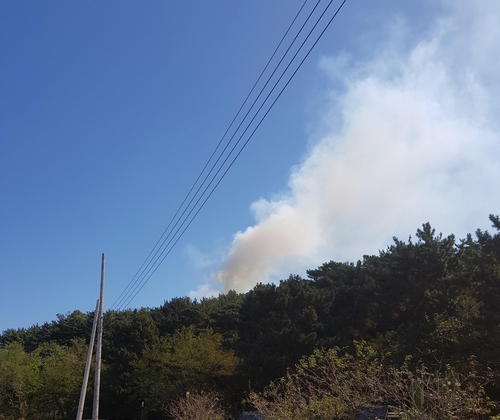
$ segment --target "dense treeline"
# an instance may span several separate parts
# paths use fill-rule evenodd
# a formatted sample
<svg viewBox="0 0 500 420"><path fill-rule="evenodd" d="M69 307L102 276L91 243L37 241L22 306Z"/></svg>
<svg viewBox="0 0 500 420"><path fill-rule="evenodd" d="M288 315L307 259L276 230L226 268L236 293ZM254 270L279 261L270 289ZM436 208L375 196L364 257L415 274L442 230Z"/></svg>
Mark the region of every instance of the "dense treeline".
<svg viewBox="0 0 500 420"><path fill-rule="evenodd" d="M102 392L100 413L103 418L138 418L142 400L149 410L161 410L186 393L215 392L228 407L239 410L243 400L253 395L254 404L266 405L249 391L262 392L271 381L290 375L289 369L305 361L302 357L329 350L353 356L363 342L387 366L404 366L408 371L450 369L457 375L468 375L472 357L476 372L489 372L486 392L491 401L499 400L500 360L500 217L490 216L496 234L480 231L457 242L454 236L443 237L427 224L417 231L416 239L405 242L395 239L393 244L376 256L366 256L356 263L329 262L308 272L308 279L293 276L277 284L260 284L244 295L234 292L198 301L187 298L174 298L158 308L106 312L104 319ZM90 336L93 314L75 311L49 323L24 329L4 331L0 338L0 419L59 419L74 418L85 356L85 341Z"/></svg>

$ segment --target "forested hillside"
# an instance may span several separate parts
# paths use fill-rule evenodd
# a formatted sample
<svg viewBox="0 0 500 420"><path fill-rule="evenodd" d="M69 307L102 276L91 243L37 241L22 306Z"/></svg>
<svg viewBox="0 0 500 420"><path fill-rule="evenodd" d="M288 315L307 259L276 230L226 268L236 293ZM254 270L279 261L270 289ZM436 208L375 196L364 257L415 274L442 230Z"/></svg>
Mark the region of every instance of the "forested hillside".
<svg viewBox="0 0 500 420"><path fill-rule="evenodd" d="M100 414L102 418L117 419L139 418L142 400L147 410L162 410L187 393L213 392L233 414L252 403L262 411L273 409L269 403L283 400L299 378L332 359L345 370L335 372L366 379L365 388L370 388L368 378L392 377L391 384L404 377L426 377L466 378L456 391L471 392L470 408L477 404L477 413L496 412L495 401L500 401L500 217L490 216L495 234L479 231L458 241L454 236L443 237L427 224L417 231L416 238L403 241L395 238L393 244L376 256L365 256L358 263L329 262L309 271L307 279L293 275L277 284L260 284L244 295L233 292L197 301L186 298L174 298L158 308L106 312L104 318L102 393ZM75 416L87 345L94 314L75 311L50 323L19 330L6 330L0 337L0 419L69 419ZM356 385L344 394L334 391L330 403L339 419L348 410L347 395ZM371 395L364 403L402 403L392 394ZM422 400L417 405L430 405L430 385L412 392L422 392ZM272 380L287 377L287 387L268 386ZM467 418L464 411L456 417L433 417L438 418ZM304 403L312 411L311 398ZM382 366L384 370L374 371L371 367ZM400 387L399 395L410 392ZM310 375L308 384L315 383Z"/></svg>

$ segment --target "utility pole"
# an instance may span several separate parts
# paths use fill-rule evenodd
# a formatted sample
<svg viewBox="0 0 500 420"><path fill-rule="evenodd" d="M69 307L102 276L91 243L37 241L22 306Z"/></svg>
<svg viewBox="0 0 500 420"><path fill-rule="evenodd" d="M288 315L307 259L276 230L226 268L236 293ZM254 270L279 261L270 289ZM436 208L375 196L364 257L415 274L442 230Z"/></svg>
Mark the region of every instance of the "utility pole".
<svg viewBox="0 0 500 420"><path fill-rule="evenodd" d="M84 374L80 396L79 404L78 406L76 420L82 420L84 406L89 376L91 363L91 359L93 351L95 339L97 322L99 314L99 300L97 300L93 323L87 356Z"/></svg>
<svg viewBox="0 0 500 420"><path fill-rule="evenodd" d="M99 308L99 313L97 327L97 335L96 358L95 372L94 389L93 411L92 416L92 420L98 420L99 412L99 402L100 380L101 363L102 347L102 338L103 316L104 283L105 265L105 253L102 254L101 277L100 291Z"/></svg>

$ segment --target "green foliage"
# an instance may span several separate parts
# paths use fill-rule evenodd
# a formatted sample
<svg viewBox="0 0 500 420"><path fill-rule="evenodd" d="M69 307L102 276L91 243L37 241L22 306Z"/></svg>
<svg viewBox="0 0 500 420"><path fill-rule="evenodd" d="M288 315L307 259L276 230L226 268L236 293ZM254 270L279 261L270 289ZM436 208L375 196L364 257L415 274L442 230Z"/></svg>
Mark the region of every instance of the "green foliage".
<svg viewBox="0 0 500 420"><path fill-rule="evenodd" d="M107 312L104 317L103 370L101 381L102 417L138 417L142 400L148 409L158 409L189 391L194 393L213 389L237 407L246 390L262 391L272 380L290 385L289 378L301 371L314 372L314 365L304 365L303 356L312 355L307 363L323 363L327 358L318 349L332 352L330 361L350 368L336 371L338 375L350 373L344 378L350 389L340 387L335 393L310 394L309 399L293 409L297 417L316 418L349 411L368 394L372 403L386 398L381 391L367 393L367 386L356 388L362 377L373 377L379 368L375 361L383 361L383 377L405 373L421 385L402 385L408 398L402 404L421 410L438 400L433 389L444 389L440 375L448 369L448 375L467 379L472 356L476 364L474 371L490 369L492 376L487 395L495 401L500 400L500 217L490 215L495 234L479 230L457 242L454 237L439 234L427 223L406 241L397 240L378 255L367 256L355 263L328 262L308 272L308 280L293 275L277 284L260 284L246 294L231 292L207 299L174 298L158 308ZM56 321L23 329L4 331L0 336L0 419L71 418L83 369L85 344L90 335L93 313L74 312L57 316ZM275 385L278 401L287 391ZM283 399L284 410L291 399ZM368 388L377 390L375 381ZM294 374L289 370L298 364Z"/></svg>
<svg viewBox="0 0 500 420"><path fill-rule="evenodd" d="M364 407L382 406L390 404L401 419L408 420L434 419L449 420L471 419L489 412L490 405L485 397L483 385L486 378L478 374L472 361L468 366L468 374L460 374L447 366L440 372L431 373L422 365L416 370L409 369L407 365L397 368L388 366L377 355L375 349L363 342L356 343L356 355L341 352L338 348L315 351L313 355L303 358L296 366L293 372L289 372L285 377L269 385L262 394L252 393L249 400L265 418L284 419L304 418L317 420L342 419L351 419Z"/></svg>
<svg viewBox="0 0 500 420"><path fill-rule="evenodd" d="M43 413L45 418L49 419L58 418L64 419L75 417L79 398L86 356L87 348L83 340L73 340L70 346L61 346L53 342L45 343L38 348L35 353L39 356L41 363L39 374L40 387L37 394L38 405L37 405L39 413Z"/></svg>
<svg viewBox="0 0 500 420"><path fill-rule="evenodd" d="M284 375L287 368L293 366L301 356L312 352L315 347L318 334L321 329L320 317L328 311L332 299L330 293L321 293L311 286L311 282L292 275L288 280L280 282L279 286L259 284L245 296L240 310L239 333L240 340L237 346L238 351L246 361L246 365L249 369L248 373L253 385L259 388L268 383L271 379Z"/></svg>
<svg viewBox="0 0 500 420"><path fill-rule="evenodd" d="M182 395L186 392L193 391L213 389L221 386L224 380L235 374L240 362L232 350L223 349L222 336L214 333L210 328L195 334L193 327L188 327L174 333L170 340L171 349L168 379L172 387L172 394L176 393Z"/></svg>
<svg viewBox="0 0 500 420"><path fill-rule="evenodd" d="M214 388L224 388L234 374L240 362L232 350L224 348L222 336L209 329L195 331L194 326L182 327L171 336L161 337L149 311L144 309L139 311L129 311L118 313L109 313L104 323L109 330L106 334L105 357L105 368L102 381L103 401L108 401L101 411L108 417L119 416L125 417L140 411L140 402L144 401L149 410L158 410L174 398L178 398L186 392Z"/></svg>
<svg viewBox="0 0 500 420"><path fill-rule="evenodd" d="M3 420L22 420L34 418L36 411L34 402L35 402L40 385L39 374L40 362L38 355L32 355L25 353L21 345L16 343L12 343L0 348L0 417Z"/></svg>
<svg viewBox="0 0 500 420"><path fill-rule="evenodd" d="M153 320L150 311L143 309L134 311L110 312L105 314L103 322L103 368L101 384L102 390L102 401L106 403L101 407L100 412L104 418L113 417L119 417L126 418L131 415L139 415L141 402L149 398L147 393L153 387L140 374L145 362L150 362L154 365L162 364L163 359L162 352L165 353L165 343L160 339L158 329ZM153 375L148 381L156 381L162 373L161 369L157 374L150 371ZM146 389L141 389L142 384Z"/></svg>
<svg viewBox="0 0 500 420"><path fill-rule="evenodd" d="M0 419L5 420L41 420L74 418L76 410L85 360L86 347L82 341L73 341L70 346L61 346L53 342L45 343L32 353L26 353L19 343L12 343L0 348Z"/></svg>

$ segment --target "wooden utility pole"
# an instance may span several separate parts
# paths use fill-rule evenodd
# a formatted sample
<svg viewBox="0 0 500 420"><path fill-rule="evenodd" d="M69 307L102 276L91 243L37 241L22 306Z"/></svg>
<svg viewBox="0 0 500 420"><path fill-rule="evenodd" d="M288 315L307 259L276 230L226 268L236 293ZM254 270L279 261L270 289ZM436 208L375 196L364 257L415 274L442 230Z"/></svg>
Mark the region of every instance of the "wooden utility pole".
<svg viewBox="0 0 500 420"><path fill-rule="evenodd" d="M77 412L76 420L82 420L83 413L86 394L91 363L91 359L93 352L94 345L96 332L97 321L99 316L99 300L97 300L92 329L87 356L84 374L80 396L79 404Z"/></svg>
<svg viewBox="0 0 500 420"><path fill-rule="evenodd" d="M99 403L100 379L101 365L102 343L103 312L104 285L105 263L105 253L102 254L101 277L100 291L99 308L99 314L97 326L97 335L96 358L95 372L94 389L93 412L92 416L92 420L98 420L99 412Z"/></svg>

